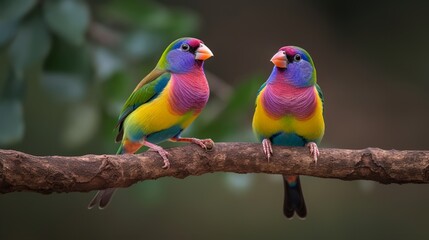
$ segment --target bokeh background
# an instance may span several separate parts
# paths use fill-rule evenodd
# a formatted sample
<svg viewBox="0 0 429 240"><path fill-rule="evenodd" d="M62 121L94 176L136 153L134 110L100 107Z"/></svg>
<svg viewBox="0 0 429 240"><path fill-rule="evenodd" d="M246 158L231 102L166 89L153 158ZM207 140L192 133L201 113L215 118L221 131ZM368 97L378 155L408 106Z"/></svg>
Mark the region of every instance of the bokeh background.
<svg viewBox="0 0 429 240"><path fill-rule="evenodd" d="M429 52L429 1L376 1L308 0L222 1L170 0L152 1L130 0L0 0L0 148L13 149L36 155L114 154L116 150L113 131L120 108L138 81L153 68L165 47L177 37L192 36L202 39L216 55L204 64L212 90L209 104L200 117L184 135L212 138L216 141L255 141L250 128L256 91L269 75L272 65L268 60L283 45L298 45L310 51L318 71L318 81L325 94L326 135L322 143L324 147L352 148L379 147L387 149L429 149L429 94L428 56ZM143 182L119 191L108 209L102 211L85 209L94 193L77 193L44 195L33 193L13 193L0 195L0 239L298 239L427 239L427 217L429 213L429 189L427 185L384 185L367 181L346 182L338 180L303 177L303 187L309 213L306 220L286 220L282 214L283 189L280 176L257 174L238 174L217 173L183 179L166 178Z"/></svg>

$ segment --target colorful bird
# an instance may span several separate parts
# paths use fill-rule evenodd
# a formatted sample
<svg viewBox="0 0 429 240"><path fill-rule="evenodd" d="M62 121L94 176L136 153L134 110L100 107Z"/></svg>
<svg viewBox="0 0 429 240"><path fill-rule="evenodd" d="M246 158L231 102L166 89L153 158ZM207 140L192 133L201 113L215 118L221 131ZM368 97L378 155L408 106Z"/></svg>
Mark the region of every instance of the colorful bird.
<svg viewBox="0 0 429 240"><path fill-rule="evenodd" d="M175 142L188 142L196 144L206 149L208 144L213 144L212 139L183 138L179 136L197 117L205 106L209 97L209 88L203 68L203 62L214 55L211 51L201 40L194 38L180 38L169 45L163 53L155 68L145 77L141 81L134 90L123 107L117 124L118 130L116 141L122 142L116 154L133 154L144 145L160 154L164 162L163 168L169 168L168 152L156 144L167 140ZM109 202L115 190L114 188L99 191L90 203L88 208L98 205L100 209L105 208Z"/></svg>
<svg viewBox="0 0 429 240"><path fill-rule="evenodd" d="M254 132L258 139L262 142L263 150L269 161L273 153L271 145L294 146L308 146L310 153L316 163L319 155L319 151L317 146L320 142L324 134L325 127L323 115L323 106L324 98L320 87L316 82L316 70L313 62L308 52L301 48L293 46L286 46L279 49L279 51L272 57L271 62L275 65L267 81L260 87L256 101L256 107L252 125ZM301 188L299 176L283 176L285 193L283 212L287 218L293 217L295 211L300 218L305 218L307 212L305 203Z"/></svg>

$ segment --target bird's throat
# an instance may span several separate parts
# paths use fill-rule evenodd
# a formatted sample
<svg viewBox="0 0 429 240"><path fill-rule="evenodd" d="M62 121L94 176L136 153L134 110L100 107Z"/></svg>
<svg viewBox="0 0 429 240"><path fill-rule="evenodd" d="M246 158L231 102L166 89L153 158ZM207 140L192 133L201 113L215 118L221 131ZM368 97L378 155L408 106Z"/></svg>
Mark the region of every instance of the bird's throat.
<svg viewBox="0 0 429 240"><path fill-rule="evenodd" d="M180 114L184 114L191 111L198 113L204 108L208 100L209 96L209 87L204 73L202 69L199 69L194 71L186 73L176 74L172 74L170 93L169 103L175 113Z"/></svg>
<svg viewBox="0 0 429 240"><path fill-rule="evenodd" d="M275 118L280 118L289 115L291 115L299 119L305 119L311 116L316 108L317 104L316 94L314 86L306 87L301 87L299 88L291 85L284 82L272 82L268 84L263 92L262 99L262 103L264 107L269 114Z"/></svg>

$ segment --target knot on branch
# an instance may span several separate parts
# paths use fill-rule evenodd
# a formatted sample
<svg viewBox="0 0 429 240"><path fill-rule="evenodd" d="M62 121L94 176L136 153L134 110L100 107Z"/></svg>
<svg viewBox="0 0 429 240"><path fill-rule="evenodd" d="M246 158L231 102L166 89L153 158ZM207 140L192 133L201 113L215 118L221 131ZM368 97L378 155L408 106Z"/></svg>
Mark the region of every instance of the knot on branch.
<svg viewBox="0 0 429 240"><path fill-rule="evenodd" d="M384 150L379 149L369 148L364 150L359 161L355 165L356 171L354 176L364 176L368 178L366 179L373 180L377 180L382 183L387 184L391 183L393 179L390 176L386 170L386 166L382 164L382 161L380 161L376 158L377 156L373 152L379 152Z"/></svg>

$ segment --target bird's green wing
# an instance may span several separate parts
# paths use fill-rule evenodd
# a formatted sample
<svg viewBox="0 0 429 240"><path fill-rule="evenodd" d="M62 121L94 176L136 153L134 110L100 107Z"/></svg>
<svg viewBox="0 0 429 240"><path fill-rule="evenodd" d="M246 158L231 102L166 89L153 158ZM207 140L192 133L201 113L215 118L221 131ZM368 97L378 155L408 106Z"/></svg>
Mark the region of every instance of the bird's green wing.
<svg viewBox="0 0 429 240"><path fill-rule="evenodd" d="M315 86L319 96L322 102L322 108L324 104L324 95L319 85L316 83Z"/></svg>
<svg viewBox="0 0 429 240"><path fill-rule="evenodd" d="M263 89L264 89L267 83L268 82L264 82L260 87L257 93L258 96L262 90Z"/></svg>
<svg viewBox="0 0 429 240"><path fill-rule="evenodd" d="M129 97L123 107L119 116L117 127L119 127L118 134L115 141L121 141L123 136L123 123L127 116L140 106L143 104L147 103L156 98L163 90L169 81L170 79L170 73L166 72L161 73L156 73L151 76L155 79L149 79L146 77L138 84L136 88L133 92Z"/></svg>

